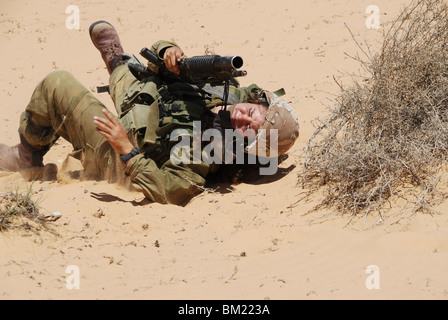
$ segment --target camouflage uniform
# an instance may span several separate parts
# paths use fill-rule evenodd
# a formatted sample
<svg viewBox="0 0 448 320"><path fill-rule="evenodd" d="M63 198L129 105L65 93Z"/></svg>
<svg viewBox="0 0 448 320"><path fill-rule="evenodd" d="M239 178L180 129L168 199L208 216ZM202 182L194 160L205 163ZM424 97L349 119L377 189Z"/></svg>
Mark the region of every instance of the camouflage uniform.
<svg viewBox="0 0 448 320"><path fill-rule="evenodd" d="M74 151L72 155L81 160L87 176L101 178L111 172L124 172L130 179L135 189L144 193L147 198L155 202L182 205L201 192L208 175L218 170L219 164L174 164L170 159L170 151L174 143L169 140L169 133L176 128L186 128L191 131L193 121L200 120L203 124L203 129L211 127L215 116L211 109L218 105L222 105L222 99L199 90L190 93L180 84L169 86L170 102L167 107L160 89L168 87L157 85L157 78L138 81L129 70L127 63L141 63L134 57L129 56L127 62L114 69L109 82L109 91L121 123L127 130L131 139L142 152L129 161L125 168L106 139L96 132L96 127L92 121L95 116L105 118L101 110L106 107L69 73L64 71L56 71L48 75L36 88L29 104L21 117L20 131L24 138L32 145L44 146L52 144L61 136L73 145ZM254 95L258 95L262 90L257 86L253 85L246 88L231 87L231 93L241 102L254 101ZM176 44L160 40L151 48L157 55ZM175 107L188 104L187 114L184 109Z"/></svg>

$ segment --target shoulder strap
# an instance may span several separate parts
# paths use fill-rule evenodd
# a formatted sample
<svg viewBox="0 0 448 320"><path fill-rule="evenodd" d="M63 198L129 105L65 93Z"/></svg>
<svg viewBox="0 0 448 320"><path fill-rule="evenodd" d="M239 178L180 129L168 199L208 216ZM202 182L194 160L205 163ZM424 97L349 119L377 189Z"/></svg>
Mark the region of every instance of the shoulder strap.
<svg viewBox="0 0 448 320"><path fill-rule="evenodd" d="M205 91L205 92L216 96L219 98L224 100L224 89L223 87L211 86L210 84L206 84L200 88L201 90ZM230 92L228 94L228 100L227 100L229 104L233 105L237 104L241 102L237 97L237 96Z"/></svg>

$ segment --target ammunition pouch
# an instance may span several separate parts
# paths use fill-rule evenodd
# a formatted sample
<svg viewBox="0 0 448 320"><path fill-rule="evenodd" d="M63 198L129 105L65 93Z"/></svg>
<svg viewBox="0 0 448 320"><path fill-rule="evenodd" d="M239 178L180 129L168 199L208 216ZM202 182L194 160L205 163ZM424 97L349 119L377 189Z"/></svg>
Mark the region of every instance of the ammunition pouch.
<svg viewBox="0 0 448 320"><path fill-rule="evenodd" d="M132 87L127 93L121 105L122 116L132 109L135 104L141 104L149 106L162 97L158 93L158 88L161 84L160 79L155 76L144 79Z"/></svg>
<svg viewBox="0 0 448 320"><path fill-rule="evenodd" d="M169 159L170 151L169 143L171 132L178 128L183 128L192 132L193 128L193 121L199 121L212 123L215 116L207 106L205 101L206 95L197 87L182 83L163 84L158 76L152 76L144 79L130 89L123 100L121 107L122 115L119 122L130 132L136 134L139 146L150 158L161 164Z"/></svg>

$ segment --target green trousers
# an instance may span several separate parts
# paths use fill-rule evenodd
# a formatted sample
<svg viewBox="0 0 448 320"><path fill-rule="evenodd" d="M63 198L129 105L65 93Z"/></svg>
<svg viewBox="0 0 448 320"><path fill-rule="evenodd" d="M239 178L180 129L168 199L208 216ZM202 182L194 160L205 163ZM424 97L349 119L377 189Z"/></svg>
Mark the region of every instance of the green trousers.
<svg viewBox="0 0 448 320"><path fill-rule="evenodd" d="M20 125L20 132L31 145L40 146L46 146L54 144L58 138L62 137L71 143L74 149L72 156L80 160L85 169L85 173L88 178L103 178L107 176L107 172L112 170L124 174L124 168L117 168L122 166L117 155L105 138L96 131L96 126L93 122L94 117L105 117L102 111L106 107L70 73L65 71L54 71L46 76L37 86L25 111L21 114ZM126 64L116 68L112 74L109 83L111 97L114 102L117 113L121 114L120 105L126 93L138 80L130 73Z"/></svg>

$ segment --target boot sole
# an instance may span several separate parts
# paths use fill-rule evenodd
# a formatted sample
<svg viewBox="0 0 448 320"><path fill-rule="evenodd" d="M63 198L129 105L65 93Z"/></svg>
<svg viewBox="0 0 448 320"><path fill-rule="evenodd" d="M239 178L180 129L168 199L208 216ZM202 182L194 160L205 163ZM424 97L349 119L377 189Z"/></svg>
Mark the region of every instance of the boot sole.
<svg viewBox="0 0 448 320"><path fill-rule="evenodd" d="M108 22L103 20L99 20L101 21L98 21L92 24L89 28L89 34L92 41L93 41L92 36L92 32L94 27L99 24L101 23L105 23L109 25L113 28L116 29Z"/></svg>

